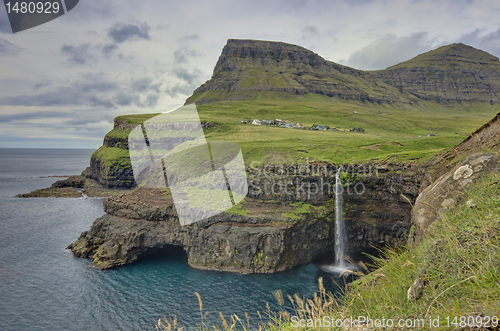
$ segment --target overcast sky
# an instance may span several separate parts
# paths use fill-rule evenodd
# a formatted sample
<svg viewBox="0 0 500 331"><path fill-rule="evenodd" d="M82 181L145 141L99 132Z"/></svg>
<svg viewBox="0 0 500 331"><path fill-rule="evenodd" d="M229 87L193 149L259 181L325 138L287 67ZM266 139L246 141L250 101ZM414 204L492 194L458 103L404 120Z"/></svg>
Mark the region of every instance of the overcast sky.
<svg viewBox="0 0 500 331"><path fill-rule="evenodd" d="M359 69L382 69L445 44L462 42L500 56L500 1L496 0L409 0L387 1L372 0L320 1L296 0L265 1L257 0L176 1L154 0L80 0L79 4L64 16L34 28L13 34L4 7L0 8L0 147L39 147L96 148L101 145L104 134L112 128L112 120L116 115L167 111L181 105L193 90L208 79L227 39L233 38L281 41L306 47L329 60Z"/></svg>

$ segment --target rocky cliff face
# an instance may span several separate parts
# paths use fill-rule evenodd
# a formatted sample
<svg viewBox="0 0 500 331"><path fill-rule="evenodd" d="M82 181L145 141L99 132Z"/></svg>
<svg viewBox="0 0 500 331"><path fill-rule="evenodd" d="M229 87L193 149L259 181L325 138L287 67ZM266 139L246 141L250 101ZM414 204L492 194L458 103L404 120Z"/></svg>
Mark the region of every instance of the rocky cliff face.
<svg viewBox="0 0 500 331"><path fill-rule="evenodd" d="M103 269L132 262L141 257L152 253L169 245L182 246L187 253L189 264L195 268L217 270L234 271L242 273L270 273L285 270L293 266L308 262L327 252L331 247L332 230L330 218L326 217L297 221L274 215L241 216L223 213L186 227L180 226L172 201L164 198L159 190L139 189L130 195L123 195L108 199L104 204L106 215L96 220L89 231L83 233L77 241L69 247L77 256L91 257L94 265Z"/></svg>
<svg viewBox="0 0 500 331"><path fill-rule="evenodd" d="M169 245L182 246L187 253L189 264L195 268L253 273L269 273L281 271L333 253L334 241L334 208L332 203L333 191L326 188L333 186L335 179L331 176L334 165L325 165L326 173L310 164L303 176L280 173L278 168L268 168L266 174L255 170L248 175L253 188L237 213L232 210L188 226L180 226L172 200L166 190L140 188L128 193L110 198L103 203L106 215L96 220L89 231L83 233L70 247L75 255L92 258L92 263L100 268L107 268L132 262ZM344 203L346 210L346 219L349 251L359 251L372 246L395 245L405 242L411 225L410 220L411 203L416 199L419 187L418 175L415 175L416 165L385 165L369 174L364 171L370 166L354 166L349 169L352 180L345 179ZM301 186L296 193L291 190L290 182L300 183L294 187ZM277 186L289 184L290 190L278 190ZM313 188L319 184L325 185L325 190ZM265 189L266 185L275 189ZM397 172L398 176L391 175Z"/></svg>
<svg viewBox="0 0 500 331"><path fill-rule="evenodd" d="M410 60L384 70L374 71L364 71L346 67L324 59L320 56L302 47L280 42L229 39L218 60L211 79L199 87L186 102L199 104L223 100L247 100L271 92L268 96L290 98L307 93L318 94L341 100L356 100L377 103L411 103L419 100L429 100L441 102L458 101L475 101L495 103L500 101L500 63L497 58L487 53L462 44L448 45L418 56Z"/></svg>
<svg viewBox="0 0 500 331"><path fill-rule="evenodd" d="M101 185L110 188L132 188L136 186L130 161L128 150L128 135L132 129L138 125L127 121L116 118L114 122L114 126L112 131L108 132L103 140L103 145L97 151L92 154L90 161L90 166L83 171L82 175L95 181Z"/></svg>

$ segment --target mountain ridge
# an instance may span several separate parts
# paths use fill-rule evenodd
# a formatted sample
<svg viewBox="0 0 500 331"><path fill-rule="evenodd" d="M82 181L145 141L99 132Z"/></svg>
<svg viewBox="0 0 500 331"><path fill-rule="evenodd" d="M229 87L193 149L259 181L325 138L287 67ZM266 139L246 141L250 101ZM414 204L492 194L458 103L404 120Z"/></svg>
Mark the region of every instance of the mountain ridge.
<svg viewBox="0 0 500 331"><path fill-rule="evenodd" d="M280 42L243 39L229 39L223 49L209 80L196 89L185 102L201 104L219 101L249 100L261 96L269 98L294 98L310 94L322 96L326 99L353 100L374 103L402 103L411 104L423 100L430 100L440 102L460 101L500 102L500 63L497 58L488 53L463 44L451 44L419 55L411 59L382 70L372 71L365 71L352 68L326 60L319 55L301 46Z"/></svg>

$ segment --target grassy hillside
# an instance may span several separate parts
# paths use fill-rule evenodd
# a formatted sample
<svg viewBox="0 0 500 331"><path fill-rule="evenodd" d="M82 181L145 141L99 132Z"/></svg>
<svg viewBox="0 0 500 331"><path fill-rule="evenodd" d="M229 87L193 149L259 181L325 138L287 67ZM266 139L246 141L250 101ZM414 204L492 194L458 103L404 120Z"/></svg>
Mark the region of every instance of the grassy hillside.
<svg viewBox="0 0 500 331"><path fill-rule="evenodd" d="M481 103L471 104L441 105L429 102L422 102L418 107L409 105L395 106L377 106L367 103L350 103L321 100L317 96L311 99L293 102L286 100L264 100L220 102L197 106L202 121L215 122L220 124L206 132L207 139L213 141L222 140L235 142L240 145L246 162L261 161L272 158L272 154L280 154L290 162L302 162L307 158L311 161L346 162L364 162L374 159L382 160L394 155L399 161L422 160L459 143L473 131L488 121L500 110L500 106ZM313 124L321 124L347 131L355 127L362 127L366 132L316 131L289 129L276 127L241 124L240 120L255 119L278 119L300 122L309 127ZM436 133L435 137L427 137L427 133Z"/></svg>
<svg viewBox="0 0 500 331"><path fill-rule="evenodd" d="M403 93L409 93L423 100L434 100L439 102L462 101L483 101L497 104L500 100L500 62L498 58L488 53L463 44L451 44L419 55L414 58L383 70L373 71L372 74L388 84L394 86Z"/></svg>

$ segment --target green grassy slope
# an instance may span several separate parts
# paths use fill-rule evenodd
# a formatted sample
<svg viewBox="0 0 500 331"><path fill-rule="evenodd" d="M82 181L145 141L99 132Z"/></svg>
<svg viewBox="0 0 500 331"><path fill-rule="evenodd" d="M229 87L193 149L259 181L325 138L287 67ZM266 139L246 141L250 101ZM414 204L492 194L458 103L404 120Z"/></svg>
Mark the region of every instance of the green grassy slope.
<svg viewBox="0 0 500 331"><path fill-rule="evenodd" d="M446 317L452 322L455 316L475 316L480 315L500 318L500 275L498 267L500 263L500 206L499 202L500 190L498 174L493 174L483 180L467 193L467 198L477 204L477 208L471 208L464 204L455 207L447 213L444 219L431 225L422 242L410 244L406 250L389 252L388 261L380 260L378 270L354 283L344 300L350 304L345 313L354 316L377 316L395 319L422 318L427 322L430 316L435 318L440 316L442 329L453 329L453 325L447 324ZM407 298L407 290L418 276L425 282L421 297L410 302Z"/></svg>
<svg viewBox="0 0 500 331"><path fill-rule="evenodd" d="M472 103L451 105L441 105L431 102L421 102L419 106L402 105L398 107L386 105L380 106L369 103L351 103L336 101L332 102L314 94L310 98L304 97L298 101L291 101L286 99L218 102L197 106L201 121L216 123L214 127L205 130L207 141L229 141L239 143L247 166L253 161L266 162L304 163L307 157L310 162L321 161L340 163L347 162L366 162L374 159L383 160L392 156L394 161L424 160L459 143L476 129L491 119L500 109L500 105L491 105L484 103ZM113 129L106 135L105 144L94 153L94 157L100 159L111 168L123 169L130 166L127 147L127 139L130 129L124 130ZM277 118L294 122L300 122L309 127L314 124L324 124L344 131L313 131L241 124L241 121L255 118L272 120ZM119 120L135 124L141 123L158 114L120 115ZM365 132L349 132L353 127L363 128ZM426 137L431 132L437 135L433 137Z"/></svg>
<svg viewBox="0 0 500 331"><path fill-rule="evenodd" d="M451 44L419 55L414 58L383 70L373 71L372 74L386 83L395 87L403 93L409 93L423 100L436 100L440 102L459 101L482 101L494 103L500 102L500 62L498 58L488 53L463 44Z"/></svg>
<svg viewBox="0 0 500 331"><path fill-rule="evenodd" d="M311 161L344 162L365 162L375 158L381 160L395 155L400 161L405 161L418 159L422 160L459 143L472 132L492 118L500 109L500 107L483 104L456 105L455 107L439 105L431 102L424 103L418 108L407 105L403 107L375 106L371 104L317 101L318 100L293 102L284 100L220 102L197 106L202 121L222 123L206 132L207 139L213 141L222 140L236 142L241 146L246 163L264 160L273 153L279 153L287 156L289 162L304 162L306 157ZM267 126L257 126L239 123L242 119L278 119L301 122L305 125L322 124L342 130L349 130L355 127L362 127L366 132L316 131L290 129ZM429 132L435 133L436 137L426 137Z"/></svg>

